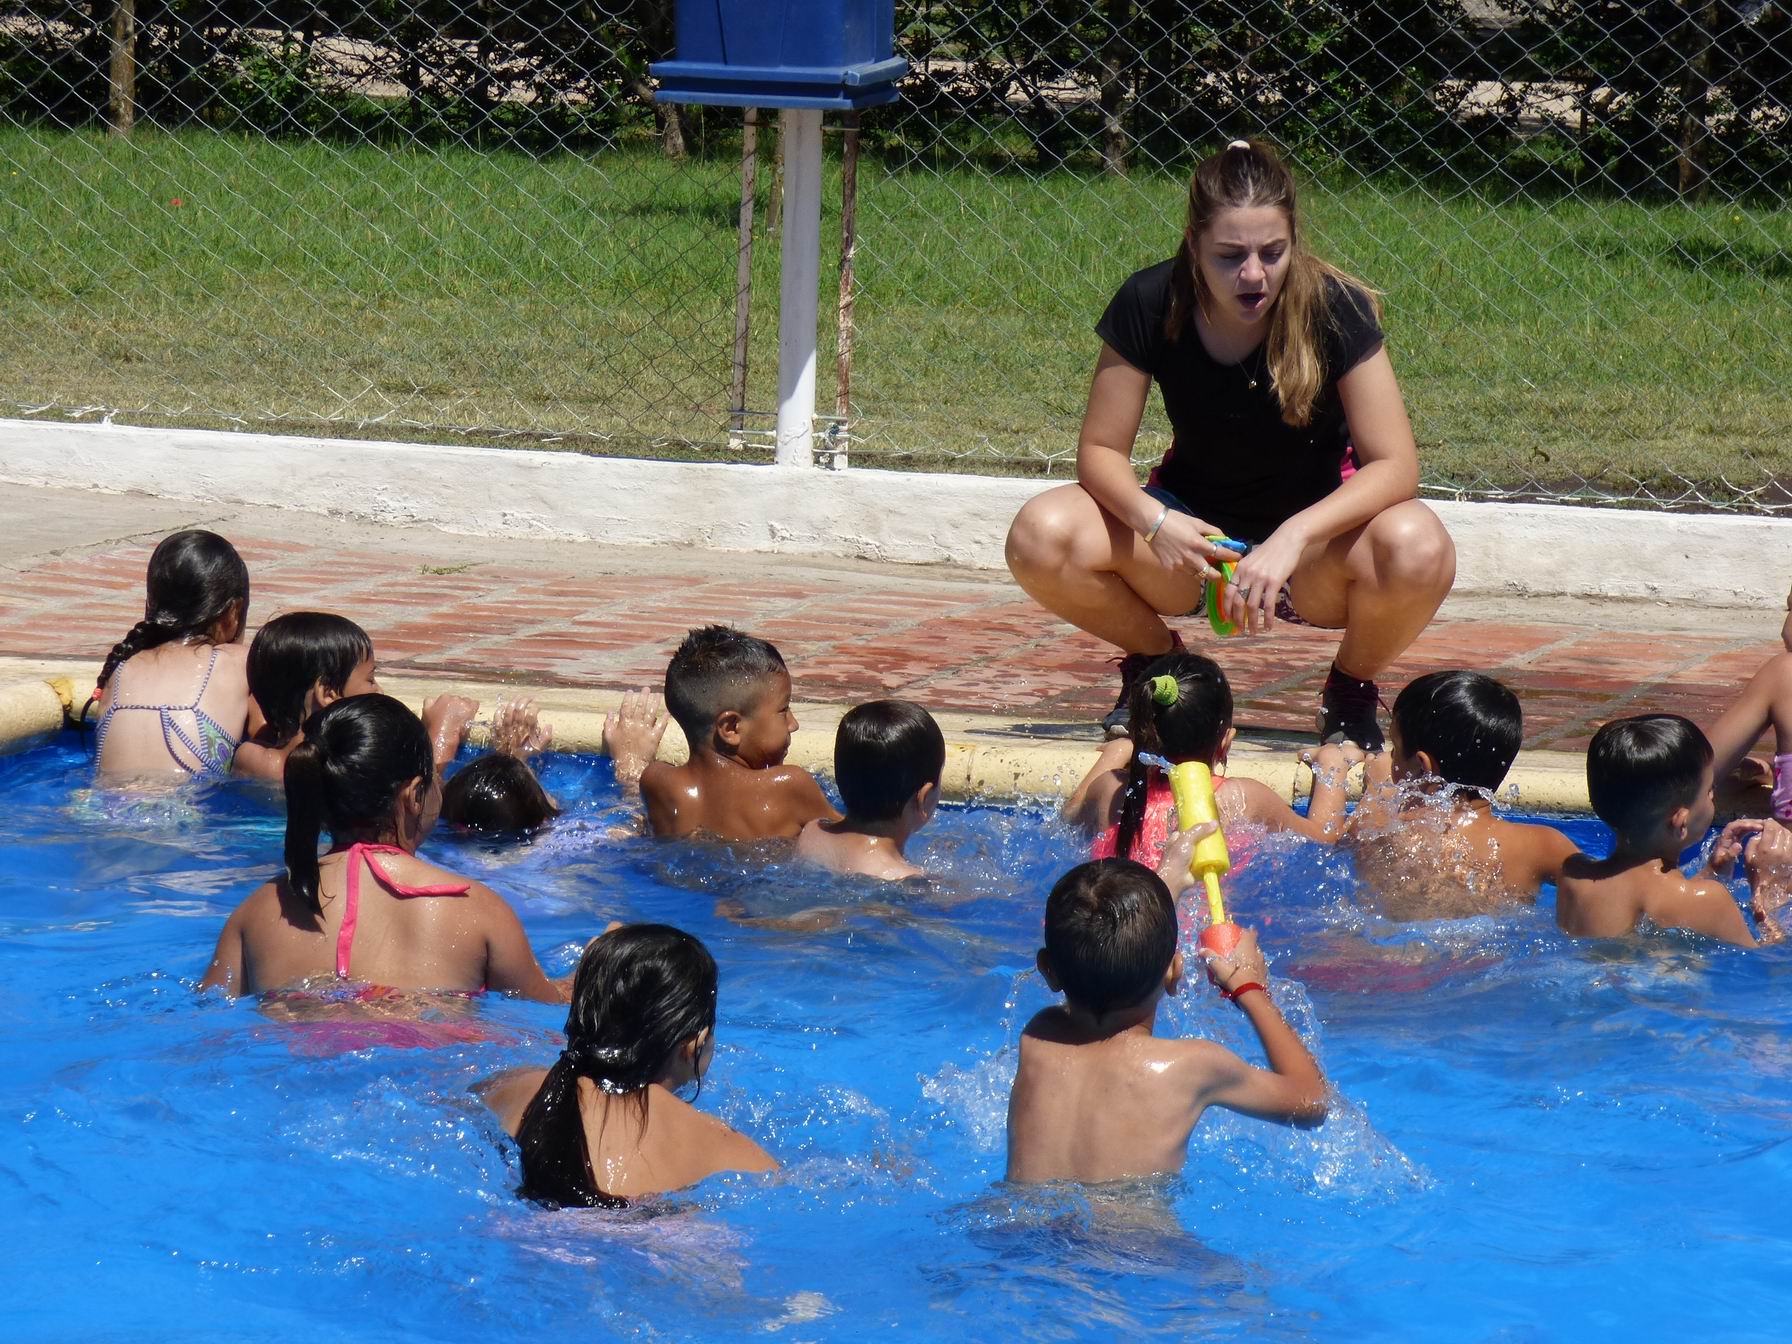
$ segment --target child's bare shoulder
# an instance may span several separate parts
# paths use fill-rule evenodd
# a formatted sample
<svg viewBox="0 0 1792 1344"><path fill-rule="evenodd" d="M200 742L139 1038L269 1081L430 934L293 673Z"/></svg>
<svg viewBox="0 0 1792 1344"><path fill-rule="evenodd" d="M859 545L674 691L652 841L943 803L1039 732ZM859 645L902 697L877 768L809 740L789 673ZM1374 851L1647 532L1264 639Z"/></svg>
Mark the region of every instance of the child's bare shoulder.
<svg viewBox="0 0 1792 1344"><path fill-rule="evenodd" d="M522 1117L546 1078L547 1070L537 1067L520 1067L502 1072L474 1085L473 1090L480 1100L496 1114L505 1129L514 1136L520 1128Z"/></svg>

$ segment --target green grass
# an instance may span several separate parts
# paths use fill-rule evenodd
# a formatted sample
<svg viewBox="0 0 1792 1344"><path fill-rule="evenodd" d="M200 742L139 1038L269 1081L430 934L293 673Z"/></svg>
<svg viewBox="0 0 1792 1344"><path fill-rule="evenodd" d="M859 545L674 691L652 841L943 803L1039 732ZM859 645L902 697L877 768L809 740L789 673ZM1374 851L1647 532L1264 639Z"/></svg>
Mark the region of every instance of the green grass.
<svg viewBox="0 0 1792 1344"><path fill-rule="evenodd" d="M102 406L125 420L713 457L724 440L731 359L737 164L726 159L669 164L647 148L541 159L453 148L408 151L191 133L142 132L130 138L0 127L0 400L62 413ZM1358 185L1307 193L1314 246L1385 292L1390 346L1418 429L1428 481L1470 489L1573 488L1582 478L1624 495L1640 481L1659 493L1691 481L1713 499L1792 478L1792 219L1785 211L1574 200L1530 201ZM860 172L858 337L853 373L855 460L1000 471L1066 471L1096 346L1090 327L1126 273L1168 254L1180 232L1182 179L895 171L868 160ZM769 413L775 402L777 242L762 232L756 246L750 406ZM831 164L824 237L822 404L833 401L832 291L838 241L837 164ZM1155 408L1138 453L1142 462L1167 445Z"/></svg>

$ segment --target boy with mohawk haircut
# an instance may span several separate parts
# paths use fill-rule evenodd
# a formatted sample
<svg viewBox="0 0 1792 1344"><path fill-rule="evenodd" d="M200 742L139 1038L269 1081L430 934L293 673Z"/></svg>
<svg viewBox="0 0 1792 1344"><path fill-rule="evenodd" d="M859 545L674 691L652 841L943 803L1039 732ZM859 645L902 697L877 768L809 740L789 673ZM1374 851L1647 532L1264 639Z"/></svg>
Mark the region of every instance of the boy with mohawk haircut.
<svg viewBox="0 0 1792 1344"><path fill-rule="evenodd" d="M726 842L795 837L812 819L840 819L808 771L783 764L797 723L790 710L791 681L782 657L770 643L729 627L713 625L690 631L671 659L664 682L666 707L687 738L690 760L679 766L654 761L639 778L649 829L657 837L683 837L701 833Z"/></svg>

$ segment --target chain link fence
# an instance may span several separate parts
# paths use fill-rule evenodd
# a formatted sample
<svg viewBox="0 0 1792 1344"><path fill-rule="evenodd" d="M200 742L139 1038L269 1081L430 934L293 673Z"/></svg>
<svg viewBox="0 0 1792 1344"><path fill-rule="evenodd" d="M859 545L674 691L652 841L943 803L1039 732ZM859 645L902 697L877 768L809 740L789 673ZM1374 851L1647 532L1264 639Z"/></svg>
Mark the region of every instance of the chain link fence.
<svg viewBox="0 0 1792 1344"><path fill-rule="evenodd" d="M1096 345L1091 326L1125 276L1175 250L1192 164L1229 138L1261 135L1285 147L1307 184L1302 215L1313 247L1383 292L1389 337L1433 494L1792 512L1792 9L1778 0L902 0L897 43L913 66L901 103L830 122L824 268L849 260L823 332L823 411L834 394L830 461L1067 476ZM1 405L8 413L740 459L766 457L775 393L779 183L774 117L653 104L648 62L670 53L670 0L0 0ZM1141 464L1169 446L1155 406L1140 440Z"/></svg>

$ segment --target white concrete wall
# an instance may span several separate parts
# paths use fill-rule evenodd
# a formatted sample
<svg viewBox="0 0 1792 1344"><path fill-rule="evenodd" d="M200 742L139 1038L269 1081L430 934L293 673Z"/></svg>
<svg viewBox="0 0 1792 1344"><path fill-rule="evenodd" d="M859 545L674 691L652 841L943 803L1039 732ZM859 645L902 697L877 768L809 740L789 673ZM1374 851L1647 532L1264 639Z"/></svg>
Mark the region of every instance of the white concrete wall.
<svg viewBox="0 0 1792 1344"><path fill-rule="evenodd" d="M1051 483L1017 479L853 469L843 472L741 465L667 463L539 451L437 446L237 433L0 420L0 483L97 489L220 504L286 507L397 524L433 524L448 532L777 552L1000 569L1005 527L1022 502ZM1777 606L1783 601L1792 558L1792 521L1555 506L1437 502L1459 552L1458 592L1689 600L1712 605Z"/></svg>

